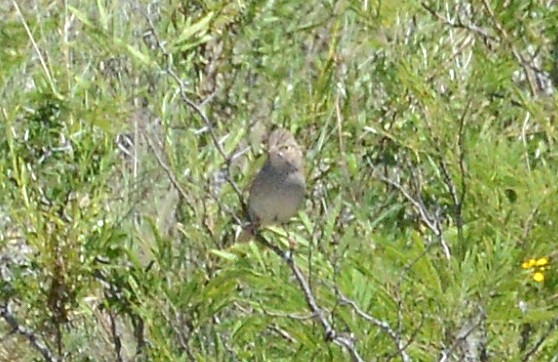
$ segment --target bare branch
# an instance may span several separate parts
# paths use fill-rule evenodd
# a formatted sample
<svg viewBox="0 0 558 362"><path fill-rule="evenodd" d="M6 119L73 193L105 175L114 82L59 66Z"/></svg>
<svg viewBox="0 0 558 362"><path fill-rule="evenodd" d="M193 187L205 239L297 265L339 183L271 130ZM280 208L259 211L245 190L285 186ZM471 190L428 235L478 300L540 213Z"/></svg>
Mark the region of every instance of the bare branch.
<svg viewBox="0 0 558 362"><path fill-rule="evenodd" d="M306 315L290 313L284 313L274 312L267 310L260 302L260 307L261 307L264 314L273 317L286 318L294 320L307 320L312 319L316 317L316 315L312 314L306 314Z"/></svg>
<svg viewBox="0 0 558 362"><path fill-rule="evenodd" d="M451 253L448 245L443 235L443 232L440 220L438 215L432 215L427 209L422 200L419 196L412 196L408 190L398 182L383 176L379 176L379 179L385 183L393 187L401 193L413 206L418 213L423 223L433 232L435 236L439 238L444 254L448 260L451 258Z"/></svg>
<svg viewBox="0 0 558 362"><path fill-rule="evenodd" d="M549 338L552 333L558 326L558 318L555 318L548 327L544 334L542 335L532 348L526 353L522 359L522 362L526 362L530 360L532 356L533 357L534 357L536 353L545 341Z"/></svg>
<svg viewBox="0 0 558 362"><path fill-rule="evenodd" d="M486 40L497 41L498 38L490 34L484 29L474 24L470 23L466 24L459 16L456 20L452 20L445 17L437 12L425 2L422 2L421 5L425 10L429 12L432 16L446 24L452 27L465 29L479 35Z"/></svg>
<svg viewBox="0 0 558 362"><path fill-rule="evenodd" d="M202 120L204 124L204 131L207 131L211 139L213 144L226 163L228 169L231 164L233 158L227 155L217 137L213 124L202 109L202 108L189 98L186 93L186 87L183 81L176 73L173 68L174 64L172 54L168 52L164 44L159 37L152 20L148 14L144 14L149 24L150 31L154 38L157 46L161 51L167 62L164 71L174 80L178 87L178 91L183 102L191 108ZM231 186L241 201L243 210L246 210L246 206L243 200L242 192L238 185L231 180L227 171L226 180ZM206 104L205 100L202 104Z"/></svg>
<svg viewBox="0 0 558 362"><path fill-rule="evenodd" d="M537 94L537 89L533 77L532 73L529 69L533 69L532 65L527 61L510 40L508 34L502 25L497 18L488 1L486 0L482 0L485 8L488 12L490 17L504 41L510 48L514 56L522 68L529 85L531 96L535 97Z"/></svg>
<svg viewBox="0 0 558 362"><path fill-rule="evenodd" d="M53 353L45 343L38 338L34 331L21 325L14 315L11 312L8 304L0 305L0 315L4 320L13 330L15 332L25 337L36 350L42 355L45 360L54 362L60 360L55 357Z"/></svg>
<svg viewBox="0 0 558 362"><path fill-rule="evenodd" d="M283 251L277 246L268 241L260 232L256 230L255 235L256 240L271 250L277 255L290 267L291 271L304 295L308 307L315 317L319 321L323 328L326 341L329 341L344 348L351 356L353 361L359 362L364 361L356 349L354 338L345 334L337 332L332 326L327 318L324 310L318 304L309 284L307 279L296 263L291 250Z"/></svg>
<svg viewBox="0 0 558 362"><path fill-rule="evenodd" d="M461 180L460 189L460 193L457 199L459 203L455 205L456 217L456 221L458 233L459 242L462 243L463 241L463 223L464 225L462 210L465 197L467 190L467 185L465 179L466 178L465 165L466 150L465 145L465 118L471 105L471 102L469 102L466 107L460 119L459 127L458 132L458 159L459 169Z"/></svg>
<svg viewBox="0 0 558 362"><path fill-rule="evenodd" d="M110 321L110 325L111 333L115 350L116 358L117 362L123 362L122 353L122 342L117 329L117 322L114 314L112 311L108 310L108 314Z"/></svg>
<svg viewBox="0 0 558 362"><path fill-rule="evenodd" d="M463 325L455 336L455 339L451 345L443 350L440 357L439 362L445 362L453 360L453 352L457 347L461 347L463 351L462 359L466 361L486 361L486 342L484 339L485 332L483 328L483 324L486 319L485 311L480 306L477 313L466 322ZM481 337L477 336L480 332Z"/></svg>
<svg viewBox="0 0 558 362"><path fill-rule="evenodd" d="M408 346L408 344L403 343L401 336L392 329L390 325L386 322L376 318L365 312L352 300L348 298L337 289L336 290L341 305L345 304L350 306L353 310L356 313L362 318L374 325L385 331L394 341L398 349L397 353L399 353L401 357L404 362L410 362L411 360L409 356L405 351Z"/></svg>
<svg viewBox="0 0 558 362"><path fill-rule="evenodd" d="M190 198L179 182L175 174L167 164L163 158L162 154L162 150L154 144L152 140L150 135L148 135L146 130L142 130L142 133L146 141L148 146L152 151L160 167L164 170L172 184L176 188L183 199L189 202L191 202Z"/></svg>
<svg viewBox="0 0 558 362"><path fill-rule="evenodd" d="M288 333L288 332L281 328L276 325L271 325L273 326L269 326L268 329L278 334L282 337L288 341L292 343L297 343L297 340Z"/></svg>

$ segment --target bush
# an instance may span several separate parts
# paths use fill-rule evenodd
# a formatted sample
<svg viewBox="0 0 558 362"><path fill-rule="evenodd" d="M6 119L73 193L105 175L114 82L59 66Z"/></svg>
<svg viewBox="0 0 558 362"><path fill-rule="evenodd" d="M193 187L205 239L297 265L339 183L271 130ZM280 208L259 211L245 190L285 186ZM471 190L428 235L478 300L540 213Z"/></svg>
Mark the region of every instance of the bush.
<svg viewBox="0 0 558 362"><path fill-rule="evenodd" d="M558 348L555 296L556 172L557 8L542 2L333 2L187 2L171 0L163 2L96 2L44 3L0 2L1 127L5 152L0 156L1 274L0 324L5 336L0 344L2 360L231 360L380 360L424 361L551 360ZM244 191L262 163L264 134L277 125L291 130L305 150L308 196L302 212L287 225L267 228L251 243L234 243L234 232L243 220Z"/></svg>

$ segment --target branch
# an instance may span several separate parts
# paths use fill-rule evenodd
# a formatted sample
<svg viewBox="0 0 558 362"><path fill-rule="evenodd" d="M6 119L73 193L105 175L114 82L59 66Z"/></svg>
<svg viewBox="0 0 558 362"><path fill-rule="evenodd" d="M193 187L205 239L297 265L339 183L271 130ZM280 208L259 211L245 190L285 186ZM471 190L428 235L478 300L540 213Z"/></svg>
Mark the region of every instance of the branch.
<svg viewBox="0 0 558 362"><path fill-rule="evenodd" d="M233 158L227 155L219 141L215 132L214 126L200 106L199 106L186 95L186 87L183 81L176 73L173 68L174 64L172 54L168 52L164 44L159 37L155 29L155 27L151 18L148 14L144 14L149 24L150 31L154 38L157 46L159 48L167 62L166 66L164 70L175 82L177 84L180 97L185 104L192 109L202 120L204 124L204 131L208 132L214 146L225 161L228 171L230 167ZM242 204L243 212L244 210L247 215L245 202L243 201L242 192L238 185L229 178L229 171L226 174L226 180L231 186L237 195Z"/></svg>
<svg viewBox="0 0 558 362"><path fill-rule="evenodd" d="M379 176L380 180L398 190L413 206L419 215L424 224L433 232L435 236L439 238L444 254L448 260L451 259L451 254L449 246L444 238L440 220L438 215L431 215L424 204L420 196L413 197L407 189L398 182L395 181L383 176Z"/></svg>
<svg viewBox="0 0 558 362"><path fill-rule="evenodd" d="M122 353L122 342L117 329L117 322L115 316L113 312L109 310L107 310L110 322L110 326L114 347L115 348L116 360L119 362L123 362Z"/></svg>
<svg viewBox="0 0 558 362"><path fill-rule="evenodd" d="M278 256L288 265L300 288L304 295L308 307L315 317L319 321L323 328L326 341L332 342L344 348L351 356L353 361L360 362L364 361L356 349L353 337L337 332L328 320L323 309L319 306L306 278L296 263L293 257L292 250L282 251L277 245L270 243L267 239L262 236L260 232L255 231L255 239L274 252Z"/></svg>
<svg viewBox="0 0 558 362"><path fill-rule="evenodd" d="M485 355L486 345L486 340L484 334L483 325L485 321L486 317L484 310L480 307L477 315L471 317L471 319L477 319L462 326L455 337L455 339L451 345L443 350L440 357L439 362L447 362L453 360L453 352L460 344L464 350L463 355L465 361L486 361ZM478 331L483 334L482 338L473 334Z"/></svg>
<svg viewBox="0 0 558 362"><path fill-rule="evenodd" d="M285 339L291 343L297 343L297 340L291 336L288 332L276 325L271 325L273 326L268 327L269 330L278 334Z"/></svg>
<svg viewBox="0 0 558 362"><path fill-rule="evenodd" d="M501 35L503 39L511 49L512 53L522 68L529 85L531 96L535 97L537 93L537 89L531 73L528 68L534 68L523 56L517 49L514 44L510 40L508 34L502 25L498 20L488 1L486 0L482 0L485 8L488 12L491 19L495 25L497 30Z"/></svg>
<svg viewBox="0 0 558 362"><path fill-rule="evenodd" d="M264 314L271 317L286 318L294 320L305 320L312 319L316 317L314 314L302 315L295 314L291 313L285 313L275 312L267 310L263 304L259 302L259 306Z"/></svg>
<svg viewBox="0 0 558 362"><path fill-rule="evenodd" d="M336 291L339 298L340 303L349 305L353 310L356 313L362 318L374 325L385 331L394 341L398 349L397 353L399 353L401 357L404 362L410 362L411 360L409 356L405 351L409 344L410 343L403 343L401 336L392 329L390 325L386 322L378 319L363 311L354 301L349 299L336 288Z"/></svg>
<svg viewBox="0 0 558 362"><path fill-rule="evenodd" d="M548 337L550 337L551 333L555 330L558 325L558 318L553 320L547 329L547 330L539 339L535 344L525 355L522 359L522 362L527 362L530 358L534 356L539 349Z"/></svg>
<svg viewBox="0 0 558 362"><path fill-rule="evenodd" d="M146 142L148 146L152 151L160 167L164 170L172 184L177 190L184 200L190 203L192 203L186 192L179 182L175 174L171 168L167 164L161 155L162 151L159 147L154 144L150 136L147 132L147 130L142 129L142 133Z"/></svg>
<svg viewBox="0 0 558 362"><path fill-rule="evenodd" d="M15 332L25 337L36 350L42 355L45 360L54 362L59 361L45 343L38 338L34 331L21 325L19 322L11 312L8 304L0 305L0 315L4 320L13 330Z"/></svg>
<svg viewBox="0 0 558 362"><path fill-rule="evenodd" d="M461 178L460 190L459 191L453 178L449 167L444 155L441 145L443 144L441 139L434 133L434 129L428 120L430 115L426 113L425 122L429 131L433 146L439 158L439 167L441 171L443 181L447 188L453 203L453 207L455 222L458 232L459 242L463 241L463 214L462 214L464 198L466 193L465 170L465 146L464 144L465 120L471 104L471 102L468 102L459 119L459 125L457 138L458 166ZM424 112L429 112L426 108Z"/></svg>
<svg viewBox="0 0 558 362"><path fill-rule="evenodd" d="M457 20L452 20L445 17L434 10L434 9L424 2L420 5L435 18L452 27L465 29L481 36L486 40L497 41L498 39L494 36L490 34L485 30L478 26L471 23L465 24L462 19L458 16Z"/></svg>
<svg viewBox="0 0 558 362"><path fill-rule="evenodd" d="M458 234L458 241L463 244L463 224L464 224L462 212L464 200L465 196L467 192L467 187L465 179L466 175L465 168L465 159L466 155L465 140L465 117L471 105L471 102L469 102L466 107L460 119L458 134L458 146L459 170L461 178L460 193L457 198L460 202L454 206L456 206L456 213L457 221L456 219Z"/></svg>

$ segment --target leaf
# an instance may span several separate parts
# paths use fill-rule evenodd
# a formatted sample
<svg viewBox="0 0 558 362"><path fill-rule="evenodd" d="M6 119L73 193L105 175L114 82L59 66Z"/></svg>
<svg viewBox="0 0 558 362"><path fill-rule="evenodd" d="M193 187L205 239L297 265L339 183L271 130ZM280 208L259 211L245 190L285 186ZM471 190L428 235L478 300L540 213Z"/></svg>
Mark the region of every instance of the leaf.
<svg viewBox="0 0 558 362"><path fill-rule="evenodd" d="M226 260L231 261L236 261L238 258L238 256L234 254L223 250L213 249L209 251L211 252L210 253L219 257Z"/></svg>
<svg viewBox="0 0 558 362"><path fill-rule="evenodd" d="M210 11L207 15L202 18L197 22L191 25L187 24L184 27L182 31L174 41L171 46L173 51L182 50L186 50L183 48L187 42L196 35L199 36L203 36L208 30L210 21L213 17L214 13ZM211 38L210 37L203 37L203 43ZM193 42L196 43L200 42Z"/></svg>
<svg viewBox="0 0 558 362"><path fill-rule="evenodd" d="M143 53L133 46L129 44L125 44L125 47L129 54L133 57L141 62L142 64L147 65L151 65L155 64L152 60L148 55Z"/></svg>
<svg viewBox="0 0 558 362"><path fill-rule="evenodd" d="M68 9L84 24L89 27L94 28L95 28L95 26L89 19L86 15L79 10L72 6L68 5Z"/></svg>

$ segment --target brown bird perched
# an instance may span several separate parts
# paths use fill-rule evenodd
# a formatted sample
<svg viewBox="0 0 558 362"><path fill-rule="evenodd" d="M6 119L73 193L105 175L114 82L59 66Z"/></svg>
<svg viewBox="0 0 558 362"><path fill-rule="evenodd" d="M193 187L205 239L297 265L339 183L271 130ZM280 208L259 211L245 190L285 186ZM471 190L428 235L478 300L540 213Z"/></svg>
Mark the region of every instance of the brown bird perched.
<svg viewBox="0 0 558 362"><path fill-rule="evenodd" d="M268 139L268 158L263 166L251 183L248 200L248 212L251 225L243 230L237 241L249 241L253 236L254 230L263 226L286 223L296 214L304 199L305 191L305 180L303 172L303 157L301 148L289 131L280 128L273 131Z"/></svg>

